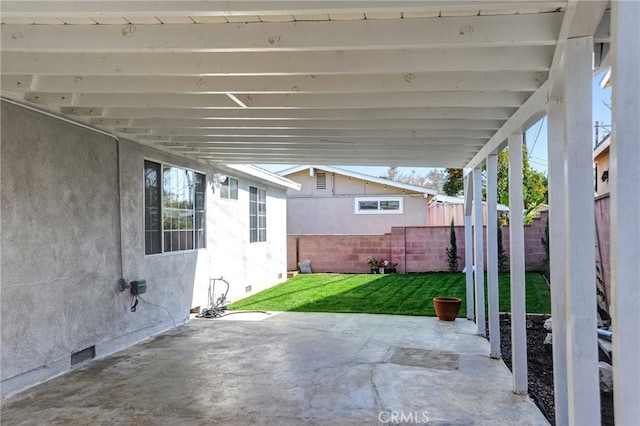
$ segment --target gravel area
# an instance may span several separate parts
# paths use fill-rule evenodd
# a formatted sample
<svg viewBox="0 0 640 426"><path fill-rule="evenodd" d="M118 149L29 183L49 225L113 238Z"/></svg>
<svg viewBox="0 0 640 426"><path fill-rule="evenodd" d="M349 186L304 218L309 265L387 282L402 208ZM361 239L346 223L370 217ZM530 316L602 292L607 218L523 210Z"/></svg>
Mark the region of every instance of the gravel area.
<svg viewBox="0 0 640 426"><path fill-rule="evenodd" d="M528 368L529 394L552 425L555 425L553 370L553 361L551 348L546 349L543 343L548 331L543 326L543 322L527 320L527 346ZM501 344L503 360L510 370L511 368L511 326L509 317L501 319ZM613 395L601 393L601 424L614 426L613 405ZM601 360L608 360L605 355L600 353Z"/></svg>

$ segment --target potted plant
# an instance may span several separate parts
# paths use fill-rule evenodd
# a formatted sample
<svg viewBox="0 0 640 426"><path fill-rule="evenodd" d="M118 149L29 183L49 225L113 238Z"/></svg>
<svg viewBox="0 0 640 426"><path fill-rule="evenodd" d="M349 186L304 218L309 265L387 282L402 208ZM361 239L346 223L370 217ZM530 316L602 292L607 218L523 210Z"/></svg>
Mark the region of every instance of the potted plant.
<svg viewBox="0 0 640 426"><path fill-rule="evenodd" d="M367 259L367 262L370 266L371 273L374 274L378 273L378 263L377 259L371 257Z"/></svg>
<svg viewBox="0 0 640 426"><path fill-rule="evenodd" d="M434 297L433 300L434 306L438 319L444 321L453 321L457 318L460 308L462 300L460 298L452 297Z"/></svg>

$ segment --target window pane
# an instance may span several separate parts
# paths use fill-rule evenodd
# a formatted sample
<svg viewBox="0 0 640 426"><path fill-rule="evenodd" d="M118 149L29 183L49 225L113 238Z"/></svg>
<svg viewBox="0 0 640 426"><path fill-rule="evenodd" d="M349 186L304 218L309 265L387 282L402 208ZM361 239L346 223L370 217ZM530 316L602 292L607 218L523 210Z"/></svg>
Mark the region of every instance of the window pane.
<svg viewBox="0 0 640 426"><path fill-rule="evenodd" d="M400 202L396 200L391 200L393 201L380 201L380 209L383 210L399 210L400 208Z"/></svg>
<svg viewBox="0 0 640 426"><path fill-rule="evenodd" d="M161 228L160 209L161 191L159 179L161 170L160 164L149 161L144 161L145 211L145 229L146 233L145 242L145 254L153 254L161 252L161 248L158 243L154 244L154 240L159 243L162 231Z"/></svg>
<svg viewBox="0 0 640 426"><path fill-rule="evenodd" d="M229 198L237 200L238 198L238 180L233 178L229 178L227 179L229 186Z"/></svg>
<svg viewBox="0 0 640 426"><path fill-rule="evenodd" d="M378 201L359 201L359 210L378 210Z"/></svg>

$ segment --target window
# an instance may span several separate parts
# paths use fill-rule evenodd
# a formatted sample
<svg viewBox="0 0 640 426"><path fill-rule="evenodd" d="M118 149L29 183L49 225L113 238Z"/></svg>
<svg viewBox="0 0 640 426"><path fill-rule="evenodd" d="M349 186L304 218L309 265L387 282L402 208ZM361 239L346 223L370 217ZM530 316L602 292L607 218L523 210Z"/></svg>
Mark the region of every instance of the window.
<svg viewBox="0 0 640 426"><path fill-rule="evenodd" d="M145 254L151 254L198 249L206 247L205 236L205 175L189 170L145 160Z"/></svg>
<svg viewBox="0 0 640 426"><path fill-rule="evenodd" d="M238 200L238 180L234 178L228 177L221 183L220 192L220 196L221 198Z"/></svg>
<svg viewBox="0 0 640 426"><path fill-rule="evenodd" d="M403 214L403 201L402 197L359 197L355 199L355 214Z"/></svg>
<svg viewBox="0 0 640 426"><path fill-rule="evenodd" d="M326 173L322 172L317 172L316 175L316 189L321 189L323 190L327 188L326 183Z"/></svg>
<svg viewBox="0 0 640 426"><path fill-rule="evenodd" d="M250 242L262 242L266 241L266 190L253 187L249 187L250 203Z"/></svg>

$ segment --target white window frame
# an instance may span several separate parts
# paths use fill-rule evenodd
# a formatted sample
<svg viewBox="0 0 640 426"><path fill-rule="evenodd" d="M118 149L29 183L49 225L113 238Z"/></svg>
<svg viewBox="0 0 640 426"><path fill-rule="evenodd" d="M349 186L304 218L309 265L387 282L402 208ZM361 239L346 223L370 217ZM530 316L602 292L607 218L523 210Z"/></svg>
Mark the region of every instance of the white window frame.
<svg viewBox="0 0 640 426"><path fill-rule="evenodd" d="M160 206L159 210L160 214L160 251L153 253L147 253L146 236L147 231L145 219L143 216L143 227L145 234L145 256L157 256L172 255L197 251L207 249L207 228L206 224L207 202L207 174L202 171L151 158L144 157L143 165L147 162L154 163L160 166L160 192L159 196ZM192 231L193 244L193 248L173 250L165 250L165 240L164 214L165 210L164 203L164 171L165 167L170 167L192 172L196 174L200 175L204 178L203 187L204 192L203 205L203 228L197 228L195 218L195 199L194 202L194 227ZM143 204L145 211L147 207L146 200L146 187L143 175ZM197 233L200 229L204 235L202 245L197 244ZM145 170L145 165L142 169Z"/></svg>
<svg viewBox="0 0 640 426"><path fill-rule="evenodd" d="M354 208L355 214L374 215L378 215L399 214L403 214L403 197L356 197L354 200ZM380 208L380 201L395 201L399 202L399 209L395 210L385 210ZM360 210L360 202L377 202L378 208L374 210Z"/></svg>
<svg viewBox="0 0 640 426"><path fill-rule="evenodd" d="M267 201L268 197L266 188L250 185L249 189L249 241L251 244L258 243L262 243L266 242L268 237L267 234ZM252 209L251 190L256 189L256 226L254 229L251 225ZM260 218L264 217L264 227L260 226ZM264 205L264 214L261 214L260 204ZM261 201L260 197L260 193L264 193L264 201ZM252 238L252 234L255 230L255 239Z"/></svg>
<svg viewBox="0 0 640 426"><path fill-rule="evenodd" d="M239 179L234 177L228 176L227 176L224 182L221 182L220 186L221 188L225 186L227 187L227 191L229 196L227 197L222 196L222 190L220 193L220 199L227 200L232 200L237 201L239 198ZM231 188L230 184L232 179L235 180L236 184L236 196L235 198L231 197Z"/></svg>

